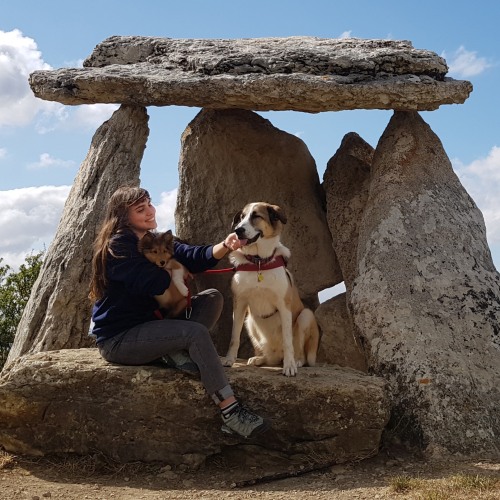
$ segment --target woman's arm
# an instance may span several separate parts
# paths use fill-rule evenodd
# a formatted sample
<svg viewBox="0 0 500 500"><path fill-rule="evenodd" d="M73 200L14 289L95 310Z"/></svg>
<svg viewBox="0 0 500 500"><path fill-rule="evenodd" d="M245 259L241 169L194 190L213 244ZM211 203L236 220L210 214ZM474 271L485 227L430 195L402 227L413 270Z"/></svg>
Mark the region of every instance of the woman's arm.
<svg viewBox="0 0 500 500"><path fill-rule="evenodd" d="M185 243L175 242L175 252L174 257L185 266L193 273L202 272L217 265L220 260L230 252L240 247L241 245L235 233L231 233L221 242L214 245L208 245L202 246L190 245Z"/></svg>

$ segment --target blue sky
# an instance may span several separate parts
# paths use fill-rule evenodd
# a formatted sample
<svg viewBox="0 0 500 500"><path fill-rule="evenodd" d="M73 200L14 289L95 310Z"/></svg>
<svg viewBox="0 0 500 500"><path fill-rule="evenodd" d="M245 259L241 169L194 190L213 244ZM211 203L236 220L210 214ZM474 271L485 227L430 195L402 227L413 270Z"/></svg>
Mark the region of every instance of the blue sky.
<svg viewBox="0 0 500 500"><path fill-rule="evenodd" d="M439 137L463 184L483 212L487 225L488 239L497 268L500 264L500 91L500 45L495 36L500 17L500 2L472 2L461 0L422 0L418 2L361 0L354 3L329 0L290 1L254 0L250 2L206 0L175 2L164 1L92 0L70 6L66 1L7 0L2 3L0 21L0 232L0 257L15 268L33 250L48 247L55 231L66 196L98 126L110 116L115 107L107 105L69 107L34 99L26 81L33 70L80 66L97 44L112 35L136 35L178 38L230 38L279 37L300 35L330 38L350 37L410 40L416 48L432 50L446 59L450 69L448 76L471 81L475 89L463 105L448 105L421 115ZM181 133L199 110L195 108L149 108L151 131L142 165L141 184L150 190L158 210L160 228L173 227L173 207L178 180L177 169ZM312 114L289 112L260 113L277 127L300 137L307 145L316 162L320 178L346 133L355 131L374 147L393 113L386 111L359 111Z"/></svg>

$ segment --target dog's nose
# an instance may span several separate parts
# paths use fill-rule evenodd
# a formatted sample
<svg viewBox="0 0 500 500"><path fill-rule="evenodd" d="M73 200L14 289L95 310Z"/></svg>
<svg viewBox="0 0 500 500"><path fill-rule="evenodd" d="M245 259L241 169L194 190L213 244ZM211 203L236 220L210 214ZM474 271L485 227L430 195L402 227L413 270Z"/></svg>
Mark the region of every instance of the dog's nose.
<svg viewBox="0 0 500 500"><path fill-rule="evenodd" d="M166 263L166 261L162 260L160 262L160 267L164 267Z"/></svg>
<svg viewBox="0 0 500 500"><path fill-rule="evenodd" d="M245 232L245 228L243 227L237 227L235 230L235 232L239 238L243 237Z"/></svg>

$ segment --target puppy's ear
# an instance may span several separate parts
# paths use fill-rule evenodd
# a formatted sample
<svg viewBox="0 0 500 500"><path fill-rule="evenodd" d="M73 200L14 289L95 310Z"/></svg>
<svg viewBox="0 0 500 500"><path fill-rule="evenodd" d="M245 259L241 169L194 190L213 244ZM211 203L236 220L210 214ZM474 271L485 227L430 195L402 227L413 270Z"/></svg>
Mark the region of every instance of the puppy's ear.
<svg viewBox="0 0 500 500"><path fill-rule="evenodd" d="M166 241L173 240L173 237L172 232L169 228L169 230L165 231L162 236Z"/></svg>
<svg viewBox="0 0 500 500"><path fill-rule="evenodd" d="M274 222L278 220L284 224L288 223L287 222L287 218L286 215L283 210L279 206L275 205L269 205L268 208L269 217L271 222Z"/></svg>
<svg viewBox="0 0 500 500"><path fill-rule="evenodd" d="M234 230L237 225L241 220L242 212L242 210L241 210L237 212L233 218L231 229Z"/></svg>
<svg viewBox="0 0 500 500"><path fill-rule="evenodd" d="M144 244L151 243L155 238L155 234L149 231L145 233L145 234L140 240L141 243Z"/></svg>
<svg viewBox="0 0 500 500"><path fill-rule="evenodd" d="M145 250L143 249L149 248L151 244L154 239L154 234L148 231L145 234L141 239L139 239L138 245L138 249L141 253Z"/></svg>

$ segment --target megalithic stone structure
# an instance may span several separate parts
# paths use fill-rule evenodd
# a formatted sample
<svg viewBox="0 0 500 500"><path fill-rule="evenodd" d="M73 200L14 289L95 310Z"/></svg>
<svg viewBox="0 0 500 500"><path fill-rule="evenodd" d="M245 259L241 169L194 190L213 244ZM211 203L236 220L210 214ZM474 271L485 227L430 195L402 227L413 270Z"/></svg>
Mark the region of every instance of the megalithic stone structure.
<svg viewBox="0 0 500 500"><path fill-rule="evenodd" d="M123 105L95 133L87 156L81 166L69 195L55 236L47 252L41 270L19 324L7 363L23 354L65 348L77 348L93 345L88 336L91 304L88 297L93 243L97 231L103 219L109 197L119 185L138 185L141 161L149 132L148 116L144 107Z"/></svg>
<svg viewBox="0 0 500 500"><path fill-rule="evenodd" d="M97 46L82 68L36 71L30 75L30 85L36 97L65 104L119 103L123 106L98 130L66 204L63 217L21 321L8 361L30 352L86 346L90 304L87 299L93 238L111 192L122 183L138 184L141 159L148 135L146 106L193 106L205 109L185 132L180 168L181 183L176 231L185 237L210 240L227 232L226 220L247 201L268 201L285 204L290 219L298 221L304 209L302 191L307 188L319 222L289 235L317 245L319 259L328 262L313 278L303 271L313 263L311 253L292 249L294 271L305 295L312 299L321 287L345 280L347 291L340 310L347 338L350 326L362 342L366 359L357 358L358 366L385 377L391 388L398 435L415 438L426 450L483 456L500 456L500 364L499 360L500 280L488 249L482 215L457 178L439 140L416 112L436 110L443 104L462 104L473 90L470 82L448 78L446 61L433 52L415 48L407 41L300 37L227 40L176 39L134 36L109 38ZM223 135L236 139L232 145L219 138L217 151L195 143L211 137L200 124L208 116L219 127L239 115L238 128L253 133L254 151L265 144L263 124L251 112L292 110L312 113L350 109L376 109L397 110L373 153L356 137L344 144L323 193L306 146L288 136L284 142L295 153L289 158L290 168L280 167L292 194L285 195L281 185L266 183L266 174L274 169L273 160L255 183L249 164L238 160L237 147L258 163L272 148L278 164L282 156L278 146L284 132L267 129L274 139L260 156L245 148L245 135L227 127ZM198 192L188 183L193 161L202 161L207 150L213 159L195 172L203 184ZM244 190L222 190L237 165L244 170ZM208 200L195 197L204 190L217 196L206 221L202 216ZM340 307L325 307L322 321L333 325ZM359 168L348 181L341 176L355 163ZM343 212L324 215L325 197L330 210ZM330 230L334 238L325 245L324 237Z"/></svg>

